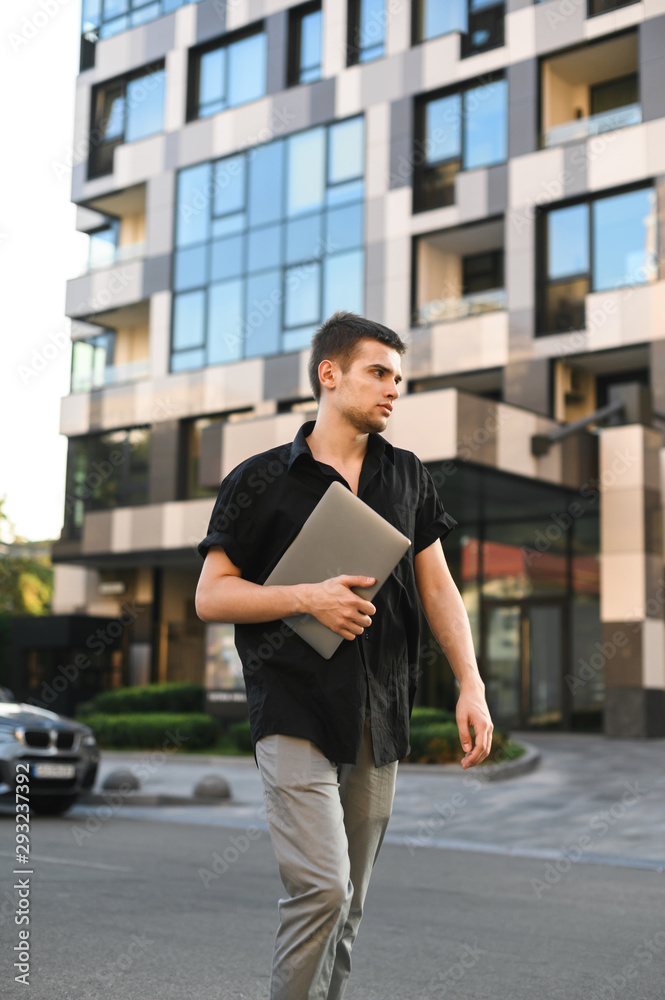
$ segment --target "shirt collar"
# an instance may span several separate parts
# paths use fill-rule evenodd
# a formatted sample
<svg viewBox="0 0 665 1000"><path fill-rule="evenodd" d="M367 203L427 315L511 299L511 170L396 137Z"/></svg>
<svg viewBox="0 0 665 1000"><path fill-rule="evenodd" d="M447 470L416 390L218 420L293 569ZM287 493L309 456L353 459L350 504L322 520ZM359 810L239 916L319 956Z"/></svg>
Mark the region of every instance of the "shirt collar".
<svg viewBox="0 0 665 1000"><path fill-rule="evenodd" d="M288 467L289 471L295 461L301 455L309 455L310 459L315 460L306 439L314 428L316 421L310 420L304 422L299 429L291 446ZM370 432L368 438L367 455L376 456L379 460L384 453L394 465L394 449L390 442L377 433Z"/></svg>

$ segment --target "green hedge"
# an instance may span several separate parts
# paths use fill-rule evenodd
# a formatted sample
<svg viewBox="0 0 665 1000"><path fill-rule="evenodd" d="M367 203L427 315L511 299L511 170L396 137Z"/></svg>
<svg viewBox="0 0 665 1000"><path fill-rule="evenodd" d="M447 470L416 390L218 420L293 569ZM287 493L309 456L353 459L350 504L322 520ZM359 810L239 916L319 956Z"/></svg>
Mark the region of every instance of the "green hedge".
<svg viewBox="0 0 665 1000"><path fill-rule="evenodd" d="M411 720L411 726L422 725L430 723L446 723L450 722L455 723L456 719L455 712L446 709L433 707L414 707L412 711Z"/></svg>
<svg viewBox="0 0 665 1000"><path fill-rule="evenodd" d="M410 734L411 754L405 759L413 763L453 763L461 761L465 754L462 748L457 724L453 722L435 723L435 722L412 724ZM523 753L523 748L509 741L509 734L504 730L494 727L492 735L492 745L490 753L485 760L490 764L518 757ZM471 726L471 735L473 739L474 732Z"/></svg>
<svg viewBox="0 0 665 1000"><path fill-rule="evenodd" d="M78 705L76 711L77 718L87 720L90 715L100 713L109 715L158 712L175 713L203 713L205 706L205 688L202 684L172 682L120 688L102 692L91 699Z"/></svg>
<svg viewBox="0 0 665 1000"><path fill-rule="evenodd" d="M240 751L247 752L253 752L253 748L250 730L250 724L248 719L243 721L234 723L228 727L227 734L231 742L235 744Z"/></svg>
<svg viewBox="0 0 665 1000"><path fill-rule="evenodd" d="M94 714L86 716L85 721L92 729L101 748L139 748L189 751L211 747L217 740L221 729L217 720L205 714L193 713L164 713Z"/></svg>

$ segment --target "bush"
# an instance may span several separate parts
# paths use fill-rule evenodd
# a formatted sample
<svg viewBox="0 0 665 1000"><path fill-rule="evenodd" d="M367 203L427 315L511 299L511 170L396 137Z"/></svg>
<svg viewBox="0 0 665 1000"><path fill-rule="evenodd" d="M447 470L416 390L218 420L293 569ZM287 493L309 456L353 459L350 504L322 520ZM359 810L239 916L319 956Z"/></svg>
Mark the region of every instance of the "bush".
<svg viewBox="0 0 665 1000"><path fill-rule="evenodd" d="M228 727L227 734L231 742L235 744L240 751L247 752L253 752L253 748L250 730L250 724L248 719L243 721L234 723Z"/></svg>
<svg viewBox="0 0 665 1000"><path fill-rule="evenodd" d="M109 714L97 713L86 716L85 723L91 727L101 748L172 748L187 751L211 747L217 740L220 731L218 721L206 714L156 713Z"/></svg>
<svg viewBox="0 0 665 1000"><path fill-rule="evenodd" d="M91 699L78 705L76 711L76 718L87 720L90 715L100 713L107 715L159 712L164 713L203 713L205 705L205 688L202 684L172 682L120 688L102 692Z"/></svg>
<svg viewBox="0 0 665 1000"><path fill-rule="evenodd" d="M411 726L421 725L429 723L446 723L450 722L455 723L456 717L455 712L447 709L432 707L414 707L412 711L411 720Z"/></svg>
<svg viewBox="0 0 665 1000"><path fill-rule="evenodd" d="M427 722L422 724L419 722L411 726L410 738L411 752L405 760L414 763L455 763L461 761L465 754L462 749L457 724L453 722ZM494 763L518 757L525 751L519 745L510 742L507 731L495 727L492 736L492 747L490 753L483 763ZM472 739L474 734L473 727L471 727Z"/></svg>

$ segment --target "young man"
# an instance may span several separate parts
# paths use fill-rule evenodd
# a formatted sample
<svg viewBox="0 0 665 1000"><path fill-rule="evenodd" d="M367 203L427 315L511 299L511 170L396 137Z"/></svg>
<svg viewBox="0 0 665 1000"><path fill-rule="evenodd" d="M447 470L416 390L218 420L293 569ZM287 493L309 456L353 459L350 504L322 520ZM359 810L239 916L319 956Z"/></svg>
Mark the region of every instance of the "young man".
<svg viewBox="0 0 665 1000"><path fill-rule="evenodd" d="M402 340L388 328L348 312L337 312L320 327L312 341L309 376L319 407L316 420L304 423L294 441L248 459L227 475L220 487L207 534L197 549L205 560L196 594L196 609L201 620L235 623L236 646L242 659L255 757L263 783L268 825L287 897L278 902L280 920L274 948L270 1000L342 1000L351 968L351 951L362 915L367 885L391 815L398 761L409 753L409 720L415 696L419 638L418 600L460 683L456 714L467 769L489 755L493 728L477 666L467 613L444 559L441 540L458 524L443 508L430 474L412 452L395 448L381 436L400 393ZM371 602L360 598L350 589L373 582L371 578L344 575L313 585L261 586L331 483L337 479L410 538L412 545ZM279 619L306 611L345 639L330 660L325 660Z"/></svg>

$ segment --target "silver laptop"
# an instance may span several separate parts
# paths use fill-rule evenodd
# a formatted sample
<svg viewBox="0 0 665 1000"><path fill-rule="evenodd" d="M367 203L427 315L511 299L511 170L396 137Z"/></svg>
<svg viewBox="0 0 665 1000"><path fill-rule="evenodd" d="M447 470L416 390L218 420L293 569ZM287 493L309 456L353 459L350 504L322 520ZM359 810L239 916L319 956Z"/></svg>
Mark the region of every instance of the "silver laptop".
<svg viewBox="0 0 665 1000"><path fill-rule="evenodd" d="M340 482L334 481L308 518L298 534L266 579L263 585L294 585L304 583L316 583L343 574L375 577L375 583L370 586L353 588L353 592L368 600L373 598L411 544L410 540ZM345 639L307 613L282 619L323 657L329 659Z"/></svg>

